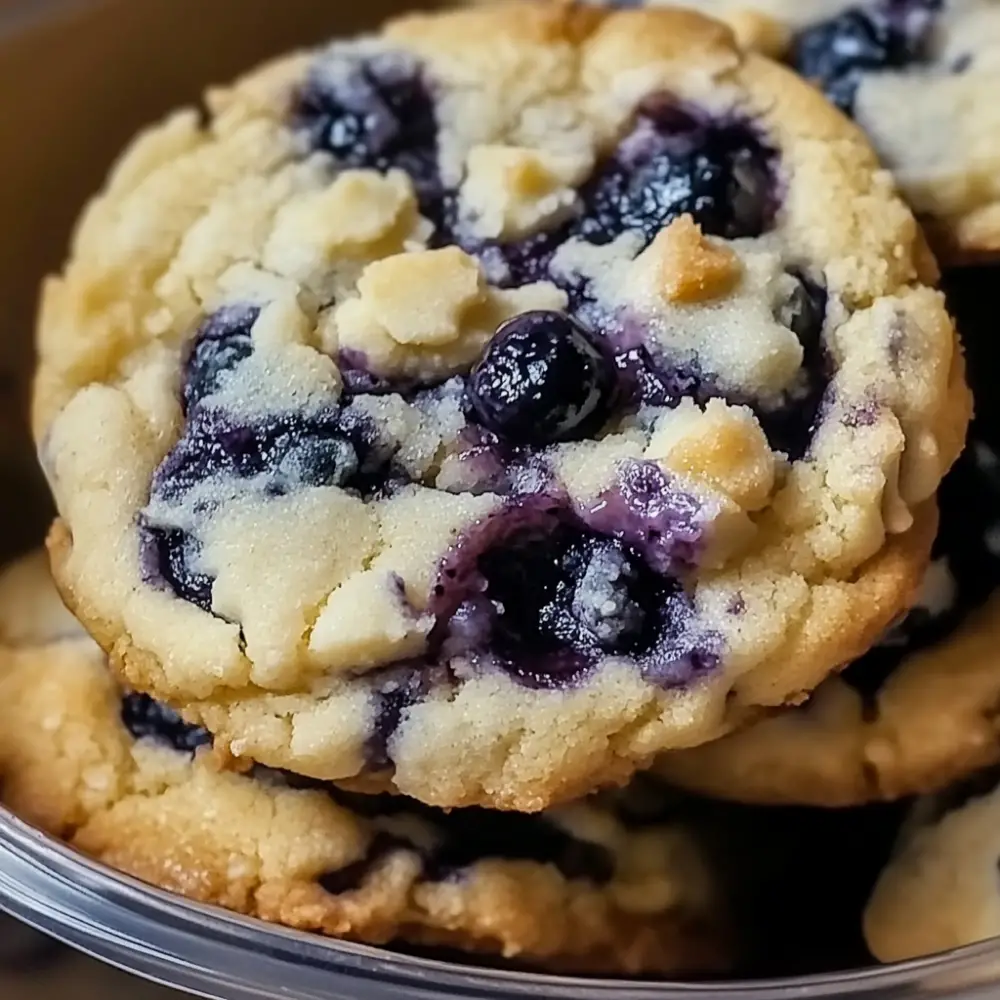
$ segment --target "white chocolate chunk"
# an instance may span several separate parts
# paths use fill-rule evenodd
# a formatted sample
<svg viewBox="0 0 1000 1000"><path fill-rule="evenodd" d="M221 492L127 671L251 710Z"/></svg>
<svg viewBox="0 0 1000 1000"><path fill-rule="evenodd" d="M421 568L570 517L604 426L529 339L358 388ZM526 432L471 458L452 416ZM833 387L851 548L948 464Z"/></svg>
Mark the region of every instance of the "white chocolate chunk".
<svg viewBox="0 0 1000 1000"><path fill-rule="evenodd" d="M462 213L476 235L485 239L511 239L521 237L557 223L572 210L577 201L576 186L589 174L593 158L586 154L553 152L540 149L493 145L473 147L468 154L465 180L461 192Z"/></svg>
<svg viewBox="0 0 1000 1000"><path fill-rule="evenodd" d="M775 484L776 461L757 419L749 408L729 405L724 400L712 399L702 411L692 400L684 400L674 409L665 411L658 417L645 456L666 468L720 490L746 511L759 510L767 504Z"/></svg>

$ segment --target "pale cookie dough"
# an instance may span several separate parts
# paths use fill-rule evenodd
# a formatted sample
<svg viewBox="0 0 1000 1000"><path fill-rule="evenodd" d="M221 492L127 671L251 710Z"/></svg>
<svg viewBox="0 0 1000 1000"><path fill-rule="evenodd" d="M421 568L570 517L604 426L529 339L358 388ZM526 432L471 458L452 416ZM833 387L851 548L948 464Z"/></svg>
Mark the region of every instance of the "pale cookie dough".
<svg viewBox="0 0 1000 1000"><path fill-rule="evenodd" d="M725 738L694 749L666 754L656 763L657 774L683 787L744 802L842 806L935 791L981 767L1000 762L1000 561L1000 457L984 442L974 439L942 491L942 530L915 609L883 638L880 645L819 687L802 707L786 709Z"/></svg>
<svg viewBox="0 0 1000 1000"><path fill-rule="evenodd" d="M1000 797L996 773L986 772L974 778L967 789L958 788L938 797L918 802L911 820L906 826L892 858L877 883L864 915L865 938L872 953L883 962L896 962L942 952L1000 936L1000 887L997 880L1000 861Z"/></svg>
<svg viewBox="0 0 1000 1000"><path fill-rule="evenodd" d="M1000 268L969 268L948 275L947 296L965 342L977 411L967 448L939 491L941 529L916 607L871 650L836 678L826 681L802 707L784 710L729 737L696 749L663 755L656 769L672 782L709 794L755 803L797 803L834 806L934 792L973 771L1000 761L1000 457L1000 401L993 385L1000 361L992 300Z"/></svg>
<svg viewBox="0 0 1000 1000"><path fill-rule="evenodd" d="M408 16L375 35L282 60L209 97L207 125L185 110L138 139L83 217L65 273L47 283L40 325L34 427L62 518L49 542L60 588L128 686L174 705L232 755L315 778L396 790L437 806L486 805L532 811L626 778L660 751L714 739L752 708L800 700L835 667L865 651L915 594L929 554L937 486L960 449L970 409L961 355L916 224L859 131L788 70L739 49L727 29L686 10L623 11L540 5Z"/></svg>
<svg viewBox="0 0 1000 1000"><path fill-rule="evenodd" d="M729 0L690 0L689 6L729 22L742 44L782 59L815 83L863 128L914 210L924 219L936 251L948 262L1000 255L1000 101L1000 4L993 0Z"/></svg>
<svg viewBox="0 0 1000 1000"><path fill-rule="evenodd" d="M15 812L111 867L192 899L300 929L363 942L432 945L498 955L544 969L612 974L721 972L731 960L722 899L693 834L680 823L632 828L616 815L613 802L582 802L535 816L471 809L448 814L398 797L353 795L330 788L296 789L286 776L259 768L247 775L221 771L206 745L210 737L142 695L120 696L100 650L86 638L0 651L0 785L3 802Z"/></svg>

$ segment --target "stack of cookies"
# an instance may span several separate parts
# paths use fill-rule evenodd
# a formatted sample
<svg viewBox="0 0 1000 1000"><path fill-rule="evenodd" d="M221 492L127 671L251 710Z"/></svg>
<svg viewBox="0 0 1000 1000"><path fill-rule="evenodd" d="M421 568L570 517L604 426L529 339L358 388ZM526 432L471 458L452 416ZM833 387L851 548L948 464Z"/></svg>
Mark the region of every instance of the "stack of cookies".
<svg viewBox="0 0 1000 1000"><path fill-rule="evenodd" d="M787 837L788 806L841 807L808 822L864 830L864 804L938 792L1000 761L1000 654L991 647L1000 570L1000 457L988 398L975 421L966 370L987 395L992 340L981 303L993 272L960 266L1000 251L1000 124L992 97L1000 80L1000 3L901 0L845 10L843 2L700 4L734 25L671 7L620 10L539 0L397 19L375 34L277 60L139 136L82 217L66 269L43 288L33 412L34 437L60 513L47 544L0 579L0 777L11 808L113 867L199 900L339 938L490 954L540 969L611 974L716 975L753 966L748 930L768 886L738 871L777 863L734 846L751 827ZM927 865L958 865L943 826L958 815L954 840L988 829L979 863L999 852L978 773L973 790L921 802L867 915L869 947L886 961L1000 932L997 900L927 906ZM947 303L934 253L951 267ZM842 920L859 931L863 898Z"/></svg>

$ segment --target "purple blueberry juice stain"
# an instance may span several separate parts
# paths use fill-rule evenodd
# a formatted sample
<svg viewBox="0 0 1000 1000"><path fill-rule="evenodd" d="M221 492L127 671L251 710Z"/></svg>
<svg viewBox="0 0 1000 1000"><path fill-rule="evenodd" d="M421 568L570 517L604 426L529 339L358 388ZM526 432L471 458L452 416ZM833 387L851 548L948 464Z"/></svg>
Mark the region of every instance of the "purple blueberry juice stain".
<svg viewBox="0 0 1000 1000"><path fill-rule="evenodd" d="M707 515L701 502L682 489L668 472L653 461L628 461L619 466L616 485L603 493L595 504L580 512L581 519L593 530L618 539L639 553L646 564L658 575L671 575L696 566L704 537Z"/></svg>
<svg viewBox="0 0 1000 1000"><path fill-rule="evenodd" d="M388 51L367 55L344 50L316 61L297 97L292 112L292 124L307 135L311 149L329 153L340 167L373 169L384 173L394 168L410 176L423 213L434 220L440 216L443 193L438 162L438 128L435 97L420 61L408 53Z"/></svg>
<svg viewBox="0 0 1000 1000"><path fill-rule="evenodd" d="M654 682L669 686L689 682L718 662L718 641L699 632L691 602L677 578L657 572L629 541L634 524L620 524L610 513L597 515L603 528L615 521L618 535L597 531L563 499L536 495L510 502L466 533L442 561L430 608L438 621L431 636L438 662L447 662L457 671L456 660L473 672L495 666L528 687L556 688L581 682L605 657L631 658ZM648 551L654 551L661 566L678 564L667 556L669 538L655 538ZM694 543L680 530L676 538L681 562ZM668 531L666 514L656 511L664 531Z"/></svg>
<svg viewBox="0 0 1000 1000"><path fill-rule="evenodd" d="M795 70L819 85L831 101L849 115L853 112L858 87L864 75L902 69L926 63L929 59L928 43L937 15L943 7L943 0L882 0L880 2L852 7L829 19L803 29L794 40L790 61Z"/></svg>
<svg viewBox="0 0 1000 1000"><path fill-rule="evenodd" d="M880 405L873 398L862 403L855 404L849 407L842 418L844 426L855 429L871 427L879 420Z"/></svg>
<svg viewBox="0 0 1000 1000"><path fill-rule="evenodd" d="M136 740L153 739L166 744L179 752L193 753L201 747L212 745L212 736L207 730L185 722L180 715L165 705L144 694L132 692L122 698L119 717L127 730Z"/></svg>
<svg viewBox="0 0 1000 1000"><path fill-rule="evenodd" d="M786 390L781 399L767 404L746 394L723 389L716 374L702 370L696 359L680 361L667 357L652 340L646 318L626 310L609 311L591 299L581 298L577 312L581 324L593 331L598 330L614 357L618 373L616 392L617 409L634 413L641 405L672 408L686 398L703 407L710 399L721 398L733 405L746 405L754 411L772 448L796 460L806 454L818 425L831 378L831 366L821 336L826 317L827 295L825 289L796 271L790 272L794 288L775 310L775 319L794 333L802 346L803 360L796 383Z"/></svg>

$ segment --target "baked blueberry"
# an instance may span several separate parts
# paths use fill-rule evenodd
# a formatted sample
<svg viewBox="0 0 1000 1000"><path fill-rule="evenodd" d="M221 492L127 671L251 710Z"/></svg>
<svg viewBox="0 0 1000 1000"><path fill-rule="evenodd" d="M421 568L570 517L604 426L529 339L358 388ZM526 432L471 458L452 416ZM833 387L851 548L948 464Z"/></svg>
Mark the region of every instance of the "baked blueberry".
<svg viewBox="0 0 1000 1000"><path fill-rule="evenodd" d="M179 597L206 611L212 611L212 577L195 569L201 548L196 539L186 531L176 528L146 525L144 529L144 552L147 578L155 584L165 584Z"/></svg>
<svg viewBox="0 0 1000 1000"><path fill-rule="evenodd" d="M383 172L393 168L403 170L413 182L424 210L437 216L442 192L437 161L438 128L434 98L419 61L405 52L384 52L368 56L354 55L318 62L298 95L294 115L298 126L306 131L313 149L330 153L342 167L372 168Z"/></svg>
<svg viewBox="0 0 1000 1000"><path fill-rule="evenodd" d="M252 354L251 330L259 315L259 307L235 305L222 308L208 317L199 327L185 368L183 388L183 401L187 411L219 388L223 375Z"/></svg>
<svg viewBox="0 0 1000 1000"><path fill-rule="evenodd" d="M123 697L121 703L121 721L135 739L153 739L165 742L178 751L192 753L203 746L210 745L212 741L211 734L199 727L186 723L174 710L144 694L132 692Z"/></svg>
<svg viewBox="0 0 1000 1000"><path fill-rule="evenodd" d="M499 329L469 378L467 392L475 420L504 439L517 444L544 445L559 441L579 440L594 433L608 417L615 390L616 373L614 363L598 340L569 315L537 310L511 319Z"/></svg>
<svg viewBox="0 0 1000 1000"><path fill-rule="evenodd" d="M626 231L640 234L644 243L649 243L667 224L684 214L691 215L704 233L731 238L759 236L772 222L776 196L772 153L747 123L737 120L726 122L709 119L683 109L667 97L656 96L643 103L631 132L624 138L613 155L582 190L583 214L574 227L574 234L599 245L610 242Z"/></svg>
<svg viewBox="0 0 1000 1000"><path fill-rule="evenodd" d="M867 7L852 7L830 19L804 29L794 39L790 61L798 71L818 84L832 101L848 114L852 114L856 90L863 74L903 68L922 60L932 13L941 8L941 0L885 0Z"/></svg>

